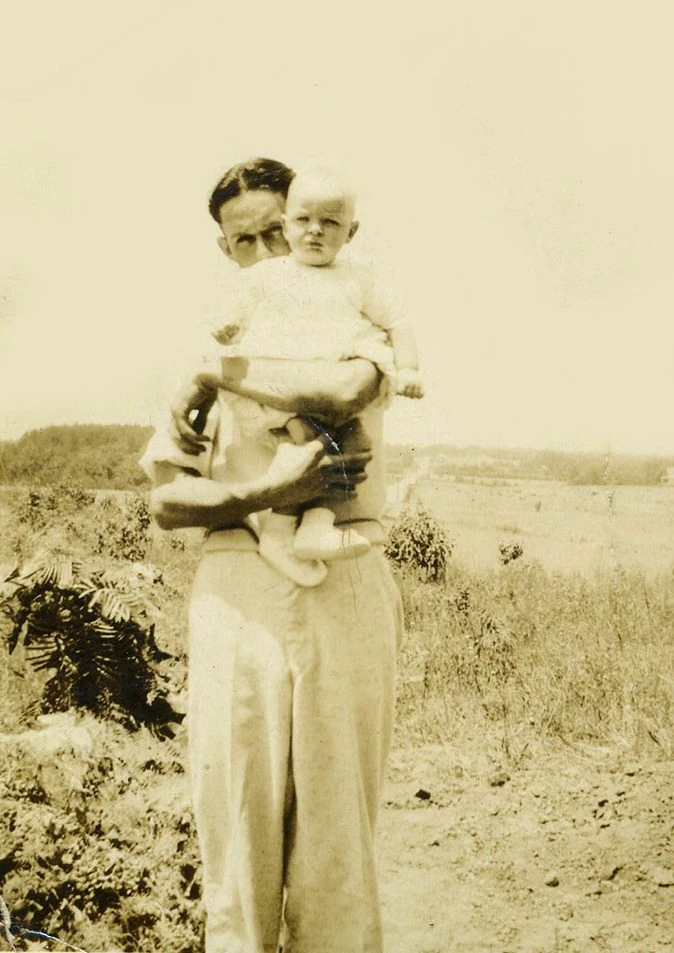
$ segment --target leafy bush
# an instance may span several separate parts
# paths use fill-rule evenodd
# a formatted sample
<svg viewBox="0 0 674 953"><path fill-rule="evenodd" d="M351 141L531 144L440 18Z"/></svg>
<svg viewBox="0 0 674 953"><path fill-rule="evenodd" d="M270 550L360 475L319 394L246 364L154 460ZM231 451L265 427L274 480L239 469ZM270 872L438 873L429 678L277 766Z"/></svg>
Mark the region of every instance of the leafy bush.
<svg viewBox="0 0 674 953"><path fill-rule="evenodd" d="M149 533L152 520L147 501L137 494L118 501L111 497L104 498L98 505L100 512L100 518L95 545L97 553L132 561L142 560L146 555L149 543Z"/></svg>
<svg viewBox="0 0 674 953"><path fill-rule="evenodd" d="M57 556L22 575L17 568L8 575L0 592L0 609L9 624L6 636L10 654L21 646L28 661L36 671L50 673L43 686L41 704L46 712L65 711L72 707L88 710L97 715L116 719L132 728L144 723L157 727L179 719L168 702L157 667L158 663L171 657L158 648L148 613L151 608L141 591L137 569L124 573L100 570L88 573L69 556Z"/></svg>
<svg viewBox="0 0 674 953"><path fill-rule="evenodd" d="M385 552L388 558L395 564L413 566L426 581L443 581L446 575L447 561L452 552L453 547L440 523L421 508L405 511L400 519L390 530L388 543Z"/></svg>

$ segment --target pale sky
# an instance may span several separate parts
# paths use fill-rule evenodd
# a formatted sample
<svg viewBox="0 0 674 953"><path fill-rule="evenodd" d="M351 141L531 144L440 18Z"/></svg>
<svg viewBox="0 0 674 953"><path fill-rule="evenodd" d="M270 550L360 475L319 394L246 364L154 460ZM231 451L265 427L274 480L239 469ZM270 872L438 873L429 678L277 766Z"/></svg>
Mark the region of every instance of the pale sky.
<svg viewBox="0 0 674 953"><path fill-rule="evenodd" d="M0 440L49 423L156 421L171 393L188 332L228 270L205 206L210 188L229 164L259 153L297 164L320 155L348 166L358 186L361 230L354 244L393 275L407 299L417 331L428 394L422 403L399 399L388 420L387 439L414 444L440 442L674 453L671 413L674 376L672 231L674 219L671 23L668 2L497 0L396 4L344 0L340 3L123 0L108 5L76 0L7 3L0 43L0 111L3 133L0 186Z"/></svg>

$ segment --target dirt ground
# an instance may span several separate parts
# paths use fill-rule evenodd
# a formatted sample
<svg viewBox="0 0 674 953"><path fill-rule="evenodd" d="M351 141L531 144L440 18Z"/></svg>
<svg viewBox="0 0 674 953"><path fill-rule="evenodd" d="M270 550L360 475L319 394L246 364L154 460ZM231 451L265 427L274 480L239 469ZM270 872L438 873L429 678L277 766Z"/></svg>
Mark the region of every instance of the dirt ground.
<svg viewBox="0 0 674 953"><path fill-rule="evenodd" d="M437 747L393 752L378 835L381 889L387 953L668 953L674 950L674 763L639 765L599 751L564 750L508 772L464 759L455 750Z"/></svg>

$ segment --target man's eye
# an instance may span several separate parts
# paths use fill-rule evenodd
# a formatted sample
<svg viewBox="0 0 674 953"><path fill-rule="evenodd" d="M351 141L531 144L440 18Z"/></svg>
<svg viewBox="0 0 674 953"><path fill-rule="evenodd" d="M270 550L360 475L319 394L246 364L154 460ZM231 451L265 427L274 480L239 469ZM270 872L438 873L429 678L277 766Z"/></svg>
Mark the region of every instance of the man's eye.
<svg viewBox="0 0 674 953"><path fill-rule="evenodd" d="M238 237L237 244L242 245L247 244L251 244L254 240L253 236L249 235L243 235Z"/></svg>
<svg viewBox="0 0 674 953"><path fill-rule="evenodd" d="M297 223L304 224L308 222L308 217L306 216L298 216L294 219Z"/></svg>
<svg viewBox="0 0 674 953"><path fill-rule="evenodd" d="M263 241L267 244L272 243L278 240L282 235L282 230L280 226L274 226L270 228L265 230L262 234Z"/></svg>

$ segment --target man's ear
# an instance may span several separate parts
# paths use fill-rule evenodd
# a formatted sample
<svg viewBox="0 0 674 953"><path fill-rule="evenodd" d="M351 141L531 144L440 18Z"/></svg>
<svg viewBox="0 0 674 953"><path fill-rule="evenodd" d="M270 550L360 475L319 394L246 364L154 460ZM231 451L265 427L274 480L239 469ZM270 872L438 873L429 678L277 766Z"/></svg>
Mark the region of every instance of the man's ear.
<svg viewBox="0 0 674 953"><path fill-rule="evenodd" d="M217 238L217 243L221 250L227 257L232 258L231 250L226 238L225 239L224 235Z"/></svg>
<svg viewBox="0 0 674 953"><path fill-rule="evenodd" d="M347 243L351 241L357 232L359 227L359 221L354 220L351 225L349 231L346 241Z"/></svg>

